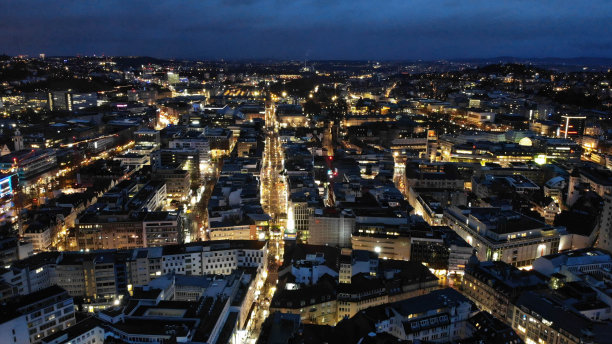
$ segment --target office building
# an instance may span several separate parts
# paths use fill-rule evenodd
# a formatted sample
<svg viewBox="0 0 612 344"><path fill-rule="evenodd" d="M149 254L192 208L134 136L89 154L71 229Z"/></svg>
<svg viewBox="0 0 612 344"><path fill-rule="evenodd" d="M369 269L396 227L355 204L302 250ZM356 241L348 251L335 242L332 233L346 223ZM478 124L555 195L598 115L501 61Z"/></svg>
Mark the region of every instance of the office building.
<svg viewBox="0 0 612 344"><path fill-rule="evenodd" d="M65 290L57 286L51 286L26 295L17 296L8 300L2 306L0 310L0 330L2 330L0 342L5 343L20 343L27 344L41 343L41 340L45 337L64 330L75 324L75 307L72 299Z"/></svg>
<svg viewBox="0 0 612 344"><path fill-rule="evenodd" d="M558 137L566 138L578 137L583 136L584 132L586 120L586 116L561 115L561 122Z"/></svg>
<svg viewBox="0 0 612 344"><path fill-rule="evenodd" d="M351 247L351 235L355 227L355 217L351 213L333 208L326 208L324 209L315 209L313 215L309 216L309 234L308 243L314 245L323 245L327 244L332 246Z"/></svg>
<svg viewBox="0 0 612 344"><path fill-rule="evenodd" d="M14 152L0 157L0 170L14 171L18 176L20 183L29 180L57 167L57 161L55 151L51 149L40 149L36 150L23 150Z"/></svg>
<svg viewBox="0 0 612 344"><path fill-rule="evenodd" d="M537 220L513 211L494 207L486 208L453 207L445 209L444 215L446 223L469 244L476 250L478 259L482 261L502 261L517 267L531 266L534 260L545 255L557 253L559 249L561 238L565 233L564 229L551 226Z"/></svg>
<svg viewBox="0 0 612 344"><path fill-rule="evenodd" d="M75 93L67 91L53 91L48 93L48 105L50 110L55 111L59 110L70 111L76 111L97 106L98 97L96 93Z"/></svg>

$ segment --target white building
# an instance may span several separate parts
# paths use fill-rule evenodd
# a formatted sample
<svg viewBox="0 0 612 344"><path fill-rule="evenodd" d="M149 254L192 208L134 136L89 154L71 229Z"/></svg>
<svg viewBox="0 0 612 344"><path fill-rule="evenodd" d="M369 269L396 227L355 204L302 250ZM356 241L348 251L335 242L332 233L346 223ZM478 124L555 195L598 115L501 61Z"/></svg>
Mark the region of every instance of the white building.
<svg viewBox="0 0 612 344"><path fill-rule="evenodd" d="M371 314L376 321L376 333L387 333L401 340L412 342L423 341L437 343L453 342L460 339L465 338L471 334L469 329L467 320L472 313L472 304L468 299L452 288L433 291L428 294L385 305L378 306L365 310L366 315ZM388 314L382 319L381 314Z"/></svg>
<svg viewBox="0 0 612 344"><path fill-rule="evenodd" d="M38 343L43 338L52 334L63 330L75 324L75 310L73 300L64 289L57 286L52 286L33 293L8 300L6 304L2 306L7 313L7 317L2 319L0 327L3 331L0 338L0 342L5 343Z"/></svg>
<svg viewBox="0 0 612 344"><path fill-rule="evenodd" d="M539 221L516 212L499 208L461 208L453 206L444 210L445 223L450 227L469 244L476 249L478 260L483 261L503 261L517 267L530 266L535 259L545 255L557 253L560 247L561 237L565 235L564 229L553 227Z"/></svg>

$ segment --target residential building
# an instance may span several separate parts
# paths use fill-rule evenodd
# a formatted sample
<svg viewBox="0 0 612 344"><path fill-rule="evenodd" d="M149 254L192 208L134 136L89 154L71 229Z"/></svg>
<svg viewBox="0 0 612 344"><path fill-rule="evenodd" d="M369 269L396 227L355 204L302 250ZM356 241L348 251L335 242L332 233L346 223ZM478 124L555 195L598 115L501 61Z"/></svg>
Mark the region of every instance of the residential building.
<svg viewBox="0 0 612 344"><path fill-rule="evenodd" d="M535 272L523 271L507 263L498 261L494 262L486 261L488 262L473 262L466 267L461 286L461 292L476 304L479 309L489 312L499 319L511 325L514 309L514 303L519 296L524 292L529 290L546 289L547 285L546 281Z"/></svg>

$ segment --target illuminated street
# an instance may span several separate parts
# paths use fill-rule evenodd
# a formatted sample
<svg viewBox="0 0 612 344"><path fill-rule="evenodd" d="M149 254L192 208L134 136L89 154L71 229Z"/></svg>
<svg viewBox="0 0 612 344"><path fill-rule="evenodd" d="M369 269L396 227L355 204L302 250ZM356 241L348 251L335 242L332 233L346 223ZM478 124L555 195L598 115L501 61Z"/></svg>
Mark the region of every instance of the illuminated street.
<svg viewBox="0 0 612 344"><path fill-rule="evenodd" d="M250 341L254 343L259 336L262 324L269 313L270 301L275 292L278 274L277 270L281 263L284 251L284 230L286 225L287 195L285 178L282 174L284 167L284 156L281 143L278 134L278 124L274 105L269 105L266 109L266 132L265 147L262 164L261 179L261 200L263 208L272 218L267 236L268 240L268 277L262 289L261 295L257 301L251 321L249 336Z"/></svg>

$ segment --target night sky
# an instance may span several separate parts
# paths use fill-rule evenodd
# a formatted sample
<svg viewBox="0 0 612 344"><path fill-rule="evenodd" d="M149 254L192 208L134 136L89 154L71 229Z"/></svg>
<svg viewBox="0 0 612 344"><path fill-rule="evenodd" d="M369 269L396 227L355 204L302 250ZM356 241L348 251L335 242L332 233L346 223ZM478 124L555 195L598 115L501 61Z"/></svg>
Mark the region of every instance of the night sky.
<svg viewBox="0 0 612 344"><path fill-rule="evenodd" d="M612 0L465 0L461 1L381 0L173 0L122 1L110 0L0 0L0 54L94 55L145 55L157 57L212 58L244 59L249 58L310 59L408 59L473 58L505 56L526 57L612 57Z"/></svg>

